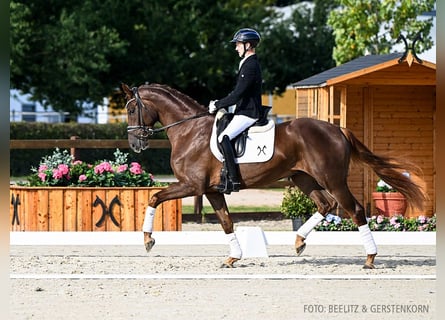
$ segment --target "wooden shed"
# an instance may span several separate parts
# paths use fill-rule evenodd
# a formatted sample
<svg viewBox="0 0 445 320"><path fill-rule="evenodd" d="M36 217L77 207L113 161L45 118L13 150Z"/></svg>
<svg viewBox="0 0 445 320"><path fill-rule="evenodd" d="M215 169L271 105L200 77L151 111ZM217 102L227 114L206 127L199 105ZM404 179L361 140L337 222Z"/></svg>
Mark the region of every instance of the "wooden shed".
<svg viewBox="0 0 445 320"><path fill-rule="evenodd" d="M293 84L296 91L296 116L317 118L348 128L375 153L408 159L422 168L424 177L422 183L426 189L429 197L424 212L407 211L406 216L432 215L435 211L435 154L434 141L436 98L436 64L418 59L408 52L408 54L396 53L384 55L370 55L361 57ZM375 189L378 179L371 169L352 165L349 178L349 184L355 197L366 206L368 213L374 214L375 210L371 195Z"/></svg>

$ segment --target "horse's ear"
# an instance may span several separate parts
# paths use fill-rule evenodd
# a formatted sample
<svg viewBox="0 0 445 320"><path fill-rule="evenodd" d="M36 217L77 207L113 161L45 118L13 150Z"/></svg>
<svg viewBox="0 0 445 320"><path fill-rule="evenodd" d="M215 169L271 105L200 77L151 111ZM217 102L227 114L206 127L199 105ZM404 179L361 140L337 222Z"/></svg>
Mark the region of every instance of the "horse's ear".
<svg viewBox="0 0 445 320"><path fill-rule="evenodd" d="M122 89L126 96L126 99L128 99L132 98L133 94L129 86L124 83L121 83L121 85Z"/></svg>

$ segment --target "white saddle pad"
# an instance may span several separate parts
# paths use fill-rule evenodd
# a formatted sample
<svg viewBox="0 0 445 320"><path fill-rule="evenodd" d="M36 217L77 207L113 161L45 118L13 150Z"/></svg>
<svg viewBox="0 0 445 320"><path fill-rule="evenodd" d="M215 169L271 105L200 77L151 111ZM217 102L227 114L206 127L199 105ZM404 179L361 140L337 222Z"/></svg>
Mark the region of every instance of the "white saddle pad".
<svg viewBox="0 0 445 320"><path fill-rule="evenodd" d="M275 124L273 120L269 120L268 124L264 126L253 126L248 131L248 136L246 142L246 149L243 156L235 159L235 163L252 163L265 162L271 159L274 153ZM213 154L219 161L223 162L223 154L219 150L217 145L216 124L217 119L216 118L213 126L210 144L210 148Z"/></svg>

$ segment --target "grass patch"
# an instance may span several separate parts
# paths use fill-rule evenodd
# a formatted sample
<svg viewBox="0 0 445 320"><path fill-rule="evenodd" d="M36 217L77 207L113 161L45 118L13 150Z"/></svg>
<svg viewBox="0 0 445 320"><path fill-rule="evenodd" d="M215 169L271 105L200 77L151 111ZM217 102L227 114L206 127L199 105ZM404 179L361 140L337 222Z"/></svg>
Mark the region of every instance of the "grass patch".
<svg viewBox="0 0 445 320"><path fill-rule="evenodd" d="M259 206L261 207L255 206L229 206L229 209L231 213L254 212L276 212L280 211L280 208L276 206ZM183 205L182 208L182 213L185 214L192 214L194 211L194 206L190 205ZM206 213L210 214L214 213L213 207L209 206L203 206L203 213L206 214Z"/></svg>

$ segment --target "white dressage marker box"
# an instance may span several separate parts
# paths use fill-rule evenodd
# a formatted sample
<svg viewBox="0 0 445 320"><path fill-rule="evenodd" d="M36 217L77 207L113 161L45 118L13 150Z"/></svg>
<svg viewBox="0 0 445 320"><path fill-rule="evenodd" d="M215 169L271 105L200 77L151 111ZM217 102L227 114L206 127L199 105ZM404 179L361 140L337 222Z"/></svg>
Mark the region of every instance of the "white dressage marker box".
<svg viewBox="0 0 445 320"><path fill-rule="evenodd" d="M250 258L263 257L268 258L268 255L266 245L267 245L266 238L263 231L260 227L237 227L236 232L235 232L241 247L242 253L242 258Z"/></svg>

